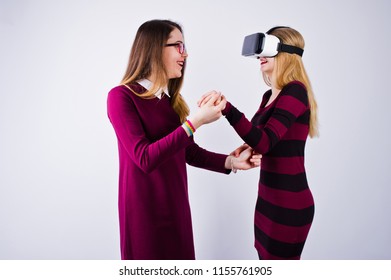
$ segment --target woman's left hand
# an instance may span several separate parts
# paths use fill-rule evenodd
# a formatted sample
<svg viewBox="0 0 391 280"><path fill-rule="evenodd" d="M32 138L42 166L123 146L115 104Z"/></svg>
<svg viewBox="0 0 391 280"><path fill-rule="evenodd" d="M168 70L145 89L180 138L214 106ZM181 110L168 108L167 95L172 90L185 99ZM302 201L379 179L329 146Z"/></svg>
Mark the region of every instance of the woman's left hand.
<svg viewBox="0 0 391 280"><path fill-rule="evenodd" d="M255 152L253 150L250 146L240 152L239 156L233 158L233 166L235 169L242 170L246 170L260 166L262 155Z"/></svg>

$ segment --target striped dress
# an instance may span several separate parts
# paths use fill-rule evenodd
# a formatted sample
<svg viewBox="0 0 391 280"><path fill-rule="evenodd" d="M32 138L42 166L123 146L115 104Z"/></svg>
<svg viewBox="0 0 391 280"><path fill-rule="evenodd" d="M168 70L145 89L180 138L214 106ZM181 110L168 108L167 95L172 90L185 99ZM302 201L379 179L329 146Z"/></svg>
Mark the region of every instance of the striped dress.
<svg viewBox="0 0 391 280"><path fill-rule="evenodd" d="M310 113L307 92L303 84L295 81L285 86L273 102L265 107L271 95L271 89L265 93L261 104L251 122L239 111L228 102L223 113L241 138L257 152L263 155L261 162L261 167L258 194L255 213L255 246L261 259L300 259L303 248L313 220L314 212L314 201L307 182L304 161L304 151L309 129L309 121Z"/></svg>

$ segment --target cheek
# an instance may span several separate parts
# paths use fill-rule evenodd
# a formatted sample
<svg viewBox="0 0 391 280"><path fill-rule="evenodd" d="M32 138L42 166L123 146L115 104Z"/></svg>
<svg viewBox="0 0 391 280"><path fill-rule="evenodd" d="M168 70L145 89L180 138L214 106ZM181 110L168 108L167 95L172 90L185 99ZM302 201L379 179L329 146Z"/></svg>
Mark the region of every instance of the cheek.
<svg viewBox="0 0 391 280"><path fill-rule="evenodd" d="M265 69L266 67L267 71L273 71L274 67L274 61L268 61L268 64L267 62Z"/></svg>
<svg viewBox="0 0 391 280"><path fill-rule="evenodd" d="M166 68L169 67L170 64L172 60L172 55L170 51L169 53L169 48L166 48L166 51L163 52L163 58L162 56L163 63Z"/></svg>
<svg viewBox="0 0 391 280"><path fill-rule="evenodd" d="M165 67L167 71L170 71L175 64L176 58L175 60L175 56L168 54L163 57L163 62Z"/></svg>
<svg viewBox="0 0 391 280"><path fill-rule="evenodd" d="M169 60L167 55L163 55L163 58L162 59L164 67L167 68L168 66L168 64Z"/></svg>
<svg viewBox="0 0 391 280"><path fill-rule="evenodd" d="M270 65L271 69L274 69L275 61L273 58L271 61L270 59Z"/></svg>

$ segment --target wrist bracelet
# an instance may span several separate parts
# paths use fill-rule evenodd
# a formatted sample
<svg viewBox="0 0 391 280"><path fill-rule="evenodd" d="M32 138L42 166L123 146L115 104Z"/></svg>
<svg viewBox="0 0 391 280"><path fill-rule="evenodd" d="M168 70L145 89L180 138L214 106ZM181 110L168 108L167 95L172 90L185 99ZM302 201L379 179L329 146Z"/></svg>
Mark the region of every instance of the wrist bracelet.
<svg viewBox="0 0 391 280"><path fill-rule="evenodd" d="M196 130L192 123L191 124L190 120L186 120L186 121L190 127L193 133L195 133Z"/></svg>
<svg viewBox="0 0 391 280"><path fill-rule="evenodd" d="M190 131L191 135L193 135L195 131L194 127L193 126L190 122L191 121L186 120L184 123L185 127Z"/></svg>
<svg viewBox="0 0 391 280"><path fill-rule="evenodd" d="M186 132L187 132L188 136L192 136L193 134L193 132L184 122L182 126L183 127Z"/></svg>

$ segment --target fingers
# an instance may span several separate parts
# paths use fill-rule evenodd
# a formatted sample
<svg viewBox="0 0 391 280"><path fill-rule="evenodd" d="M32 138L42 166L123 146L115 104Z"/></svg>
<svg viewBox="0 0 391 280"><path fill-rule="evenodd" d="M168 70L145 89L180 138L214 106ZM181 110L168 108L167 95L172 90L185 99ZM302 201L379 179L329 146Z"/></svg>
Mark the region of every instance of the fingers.
<svg viewBox="0 0 391 280"><path fill-rule="evenodd" d="M226 98L222 95L221 94L220 100L217 105L215 102L215 104L218 110L222 111L223 109L224 111L227 102Z"/></svg>
<svg viewBox="0 0 391 280"><path fill-rule="evenodd" d="M216 92L218 93L213 93L209 99L206 103L206 104L211 105L215 106L214 105L214 104L219 98L220 100L221 94L220 92Z"/></svg>
<svg viewBox="0 0 391 280"><path fill-rule="evenodd" d="M252 160L261 160L262 159L262 155L260 154L253 154L251 157Z"/></svg>
<svg viewBox="0 0 391 280"><path fill-rule="evenodd" d="M210 99L212 95L210 94L211 95L202 96L201 98L197 103L198 107L201 107L207 103Z"/></svg>
<svg viewBox="0 0 391 280"><path fill-rule="evenodd" d="M213 91L208 92L201 96L200 100L197 103L198 107L201 107L209 102L212 97L217 94L219 98L221 95L221 93L217 91L213 90ZM217 97L215 101L219 101L217 99ZM216 106L219 102L216 104L215 104Z"/></svg>
<svg viewBox="0 0 391 280"><path fill-rule="evenodd" d="M244 144L234 150L230 155L232 155L236 157L238 157L242 151L243 151L248 148L248 145L246 144Z"/></svg>
<svg viewBox="0 0 391 280"><path fill-rule="evenodd" d="M260 166L262 155L260 154L253 154L251 158L248 160L253 164L254 168L256 166Z"/></svg>
<svg viewBox="0 0 391 280"><path fill-rule="evenodd" d="M230 155L234 157L232 161L233 167L238 170L248 170L253 168L257 168L261 165L261 161L262 155L258 153L254 152L254 151L250 146L245 143L232 152Z"/></svg>
<svg viewBox="0 0 391 280"><path fill-rule="evenodd" d="M200 99L197 103L198 106L200 107L207 103L211 97L212 94L216 93L216 91L212 91L208 92L202 95Z"/></svg>
<svg viewBox="0 0 391 280"><path fill-rule="evenodd" d="M234 155L232 156L237 157L240 155L241 150L236 149L235 151L234 149L234 151L230 153L230 155Z"/></svg>

